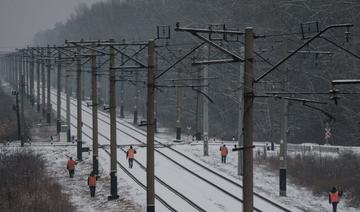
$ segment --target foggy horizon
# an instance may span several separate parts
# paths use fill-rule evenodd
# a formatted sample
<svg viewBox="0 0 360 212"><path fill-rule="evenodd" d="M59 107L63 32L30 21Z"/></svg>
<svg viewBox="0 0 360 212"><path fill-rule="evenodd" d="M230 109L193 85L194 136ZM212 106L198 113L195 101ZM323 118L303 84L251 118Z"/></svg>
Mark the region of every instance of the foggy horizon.
<svg viewBox="0 0 360 212"><path fill-rule="evenodd" d="M37 32L48 29L53 28L55 24L60 22L64 23L69 19L71 14L74 12L74 8L81 3L85 3L89 6L96 2L105 1L103 0L64 0L60 1L54 0L1 0L0 5L0 30L1 28L0 37L0 51L12 51L16 48L22 48L32 44L33 37Z"/></svg>

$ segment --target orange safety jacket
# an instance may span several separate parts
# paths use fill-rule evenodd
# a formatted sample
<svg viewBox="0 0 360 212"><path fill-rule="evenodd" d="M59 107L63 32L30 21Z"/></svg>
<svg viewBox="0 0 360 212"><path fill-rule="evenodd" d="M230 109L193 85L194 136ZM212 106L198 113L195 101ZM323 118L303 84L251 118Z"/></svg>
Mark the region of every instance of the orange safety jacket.
<svg viewBox="0 0 360 212"><path fill-rule="evenodd" d="M67 165L67 169L70 170L74 170L75 169L76 161L72 160L68 160Z"/></svg>
<svg viewBox="0 0 360 212"><path fill-rule="evenodd" d="M88 186L96 186L96 176L95 175L93 176L89 176L88 179Z"/></svg>
<svg viewBox="0 0 360 212"><path fill-rule="evenodd" d="M228 151L227 147L222 146L220 149L221 153L221 156L227 156L228 152Z"/></svg>
<svg viewBox="0 0 360 212"><path fill-rule="evenodd" d="M339 192L337 191L334 193L330 192L329 195L329 196L331 203L338 203L339 201Z"/></svg>
<svg viewBox="0 0 360 212"><path fill-rule="evenodd" d="M133 159L134 158L134 154L136 154L136 151L133 149L129 149L127 152L127 156L129 159Z"/></svg>

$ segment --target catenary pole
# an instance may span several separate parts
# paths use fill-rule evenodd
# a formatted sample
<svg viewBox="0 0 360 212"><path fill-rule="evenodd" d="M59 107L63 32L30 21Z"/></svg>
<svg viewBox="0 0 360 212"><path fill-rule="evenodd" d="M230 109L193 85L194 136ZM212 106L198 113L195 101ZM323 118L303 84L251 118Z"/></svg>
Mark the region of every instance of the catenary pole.
<svg viewBox="0 0 360 212"><path fill-rule="evenodd" d="M57 133L59 134L61 130L61 92L62 86L61 77L62 67L61 62L60 62L62 57L60 52L58 52L58 56L57 73Z"/></svg>
<svg viewBox="0 0 360 212"><path fill-rule="evenodd" d="M91 86L92 92L92 96L91 94L92 100L92 115L93 121L92 119L93 125L92 129L93 145L93 171L95 175L98 175L98 124L98 107L97 86L97 75L96 70L97 72L96 61L97 57L95 56L96 52L94 51L92 52L91 61L91 72L92 88Z"/></svg>
<svg viewBox="0 0 360 212"><path fill-rule="evenodd" d="M50 59L51 55L50 46L48 46L47 49L47 60L46 58L47 64L47 98L47 108L46 117L47 123L50 123L51 121L51 61Z"/></svg>
<svg viewBox="0 0 360 212"><path fill-rule="evenodd" d="M34 106L35 101L34 90L34 73L35 63L34 58L35 60L34 56L34 52L31 48L30 53L30 60L29 58L30 62L30 101L32 106Z"/></svg>
<svg viewBox="0 0 360 212"><path fill-rule="evenodd" d="M70 94L72 91L70 90L72 90L70 86L69 79L70 76L67 72L65 78L65 82L66 100L66 114L67 132L67 142L70 142L71 140L71 128L70 115L71 111L70 110Z"/></svg>
<svg viewBox="0 0 360 212"><path fill-rule="evenodd" d="M42 47L41 52L41 76L42 80L41 78L42 83L41 81L42 89L42 112L44 118L46 116L45 103L45 85L46 87L45 78L45 59L44 50Z"/></svg>
<svg viewBox="0 0 360 212"><path fill-rule="evenodd" d="M209 125L208 120L208 102L207 98L206 99L204 95L203 99L203 138L204 142L203 151L204 156L208 156L209 155L208 132ZM208 65L204 65L202 71L203 69L203 84L206 85L208 84L208 73L209 69ZM204 53L205 53L207 58L209 59L210 55L210 45L208 46L204 46ZM206 95L207 97L208 94L208 87L206 86L205 85L202 89L205 96Z"/></svg>
<svg viewBox="0 0 360 212"><path fill-rule="evenodd" d="M288 100L283 98L282 102L283 104L282 108L281 129L280 151L280 156L279 160L280 160L279 181L280 196L286 196L286 187L287 157L287 143L288 123Z"/></svg>
<svg viewBox="0 0 360 212"><path fill-rule="evenodd" d="M138 122L138 101L140 92L139 85L138 80L139 82L139 75L137 71L135 71L135 101L134 105L133 122L136 126Z"/></svg>
<svg viewBox="0 0 360 212"><path fill-rule="evenodd" d="M177 114L176 127L176 139L177 141L181 141L181 89L182 88L178 87L176 89L176 110ZM177 78L180 79L181 77L181 70L178 70L177 73Z"/></svg>
<svg viewBox="0 0 360 212"><path fill-rule="evenodd" d="M125 117L124 112L124 100L125 96L124 98L125 92L125 83L124 79L121 79L120 84L120 118L124 118ZM125 75L124 70L125 72L124 68L121 68L120 75L121 76L123 77ZM124 56L122 53L121 58L121 64L122 64L124 60Z"/></svg>
<svg viewBox="0 0 360 212"><path fill-rule="evenodd" d="M110 102L109 106L110 114L110 144L111 162L110 166L111 190L111 195L107 198L110 200L116 199L120 196L118 196L117 185L117 152L116 119L116 85L115 70L113 69L115 64L115 53L114 49L110 44L109 49L110 60L109 63L109 92ZM110 39L109 41L110 43L114 43L114 39Z"/></svg>
<svg viewBox="0 0 360 212"><path fill-rule="evenodd" d="M147 94L147 212L155 212L155 203L154 199L155 194L154 181L154 139L155 127L154 112L155 90L155 44L154 40L150 40L148 44L148 71Z"/></svg>
<svg viewBox="0 0 360 212"><path fill-rule="evenodd" d="M25 78L24 73L21 73L20 89L21 99L20 97L21 110L20 114L21 120L21 145L23 148L25 139L24 140L25 134L25 125L24 108L24 104L25 86Z"/></svg>
<svg viewBox="0 0 360 212"><path fill-rule="evenodd" d="M244 100L243 102L244 94L244 85L243 87L244 81L244 67L242 63L240 66L240 71L239 75L240 77L239 82L240 86L239 93L239 105L238 124L238 146L241 147L244 145L243 140L243 125L244 105ZM240 175L238 176L243 175L243 151L238 151L238 165L237 174ZM240 52L240 57L244 58L244 49L245 48L241 47Z"/></svg>
<svg viewBox="0 0 360 212"><path fill-rule="evenodd" d="M37 104L37 112L40 112L40 88L41 80L40 82L41 78L40 75L41 59L38 58L36 63L36 73L37 81L36 79L37 83L36 82L37 90L37 96L36 94L37 98L36 97ZM40 56L41 58L41 55Z"/></svg>
<svg viewBox="0 0 360 212"><path fill-rule="evenodd" d="M82 74L81 65L81 47L77 47L77 53L75 57L76 59L76 84L77 84L76 88L77 108L77 157L79 161L82 161L82 92L81 94L82 87L82 83L81 78Z"/></svg>
<svg viewBox="0 0 360 212"><path fill-rule="evenodd" d="M254 83L253 74L253 43L254 37L253 28L247 27L245 30L245 51L244 74L244 151L244 159L243 163L244 167L243 184L243 212L253 212L253 148L252 150L253 142L253 137L252 133L253 127L253 100L254 96L253 91L253 81Z"/></svg>

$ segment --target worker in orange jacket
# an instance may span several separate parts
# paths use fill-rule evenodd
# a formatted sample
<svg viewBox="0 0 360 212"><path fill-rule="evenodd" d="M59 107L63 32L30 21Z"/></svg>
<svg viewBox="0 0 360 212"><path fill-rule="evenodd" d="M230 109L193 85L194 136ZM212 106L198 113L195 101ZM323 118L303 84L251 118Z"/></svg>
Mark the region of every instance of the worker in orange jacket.
<svg viewBox="0 0 360 212"><path fill-rule="evenodd" d="M226 158L228 154L228 150L225 144L224 145L220 147L221 157L221 163L226 163Z"/></svg>
<svg viewBox="0 0 360 212"><path fill-rule="evenodd" d="M340 198L342 195L342 191L339 191L335 188L337 187L333 187L330 193L329 194L329 204L332 204L333 210L333 212L336 212L337 210L337 204L339 203L340 199Z"/></svg>
<svg viewBox="0 0 360 212"><path fill-rule="evenodd" d="M129 168L132 168L133 166L134 155L136 154L136 150L134 149L133 148L131 144L130 147L127 152L127 156L126 156L128 160L129 164Z"/></svg>
<svg viewBox="0 0 360 212"><path fill-rule="evenodd" d="M75 168L76 164L77 164L75 160L71 159L73 158L71 156L67 163L67 169L69 172L70 179L71 178L73 178L75 170Z"/></svg>
<svg viewBox="0 0 360 212"><path fill-rule="evenodd" d="M89 177L88 178L87 182L90 190L90 193L91 197L95 197L95 193L96 187L97 176L95 176L94 172L91 172Z"/></svg>

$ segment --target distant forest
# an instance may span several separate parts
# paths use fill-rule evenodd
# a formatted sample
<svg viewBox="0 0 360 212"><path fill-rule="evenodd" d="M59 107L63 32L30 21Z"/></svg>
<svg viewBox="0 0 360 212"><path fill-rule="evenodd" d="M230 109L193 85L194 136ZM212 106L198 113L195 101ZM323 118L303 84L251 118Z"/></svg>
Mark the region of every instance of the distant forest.
<svg viewBox="0 0 360 212"><path fill-rule="evenodd" d="M89 7L85 4L78 5L69 19L64 23L55 23L54 28L39 32L34 37L34 45L63 45L65 40L91 39L92 40L113 38L119 41L124 40L131 41L148 40L156 37L156 25L172 25L171 40L158 42L169 45L165 48L158 48L158 72L164 69L195 45L198 40L187 33L174 31L175 23L180 22L182 26L208 28L209 24L225 24L228 29L243 30L247 27L253 27L257 37L255 41L255 59L254 72L256 78L271 68L271 64L275 64L303 43L310 36L329 25L347 23L352 23L355 27L331 29L303 49L304 51L294 56L279 67L261 81L255 84L255 96L265 96L266 92L282 91L307 94L291 94L285 96L328 102L325 104L308 104L321 110L308 107L301 102L289 102L289 143L324 143L324 129L328 123L331 129L330 143L340 145L358 145L360 133L360 92L359 85L340 85L336 87L341 92L351 92L355 94L338 94L338 104L330 99L331 94L315 94L330 92L332 79L360 79L360 2L353 0L301 0L297 1L283 0L254 1L236 0L126 0L122 1L112 0L105 2L96 3ZM214 65L209 66L209 77L214 77L209 83L209 96L215 103L209 103L209 135L229 140L237 134L239 104L238 106L239 91L242 87L239 74L241 63ZM254 141L278 141L280 140L281 101L274 98L255 97L254 102ZM162 89L157 92L157 118L161 127L176 128L176 89ZM185 87L182 91L182 131L187 134L187 126L191 126L191 134L195 134L197 92ZM190 78L201 77L203 67L191 66L192 57L177 66L161 80L179 77ZM125 110L131 115L134 103L134 86L130 83L125 83ZM217 51L211 49L209 53L203 49L194 53L193 57L201 60L207 58L217 59L225 57ZM232 42L218 41L222 46L240 54L242 42ZM200 132L202 129L202 101L208 101L200 94L198 102ZM145 85L142 89L142 112L144 115L146 98ZM353 55L338 47L333 43L355 54ZM318 22L318 30L315 24L307 24ZM324 113L331 114L332 119ZM142 60L146 59L144 54ZM189 82L194 84L199 82Z"/></svg>

